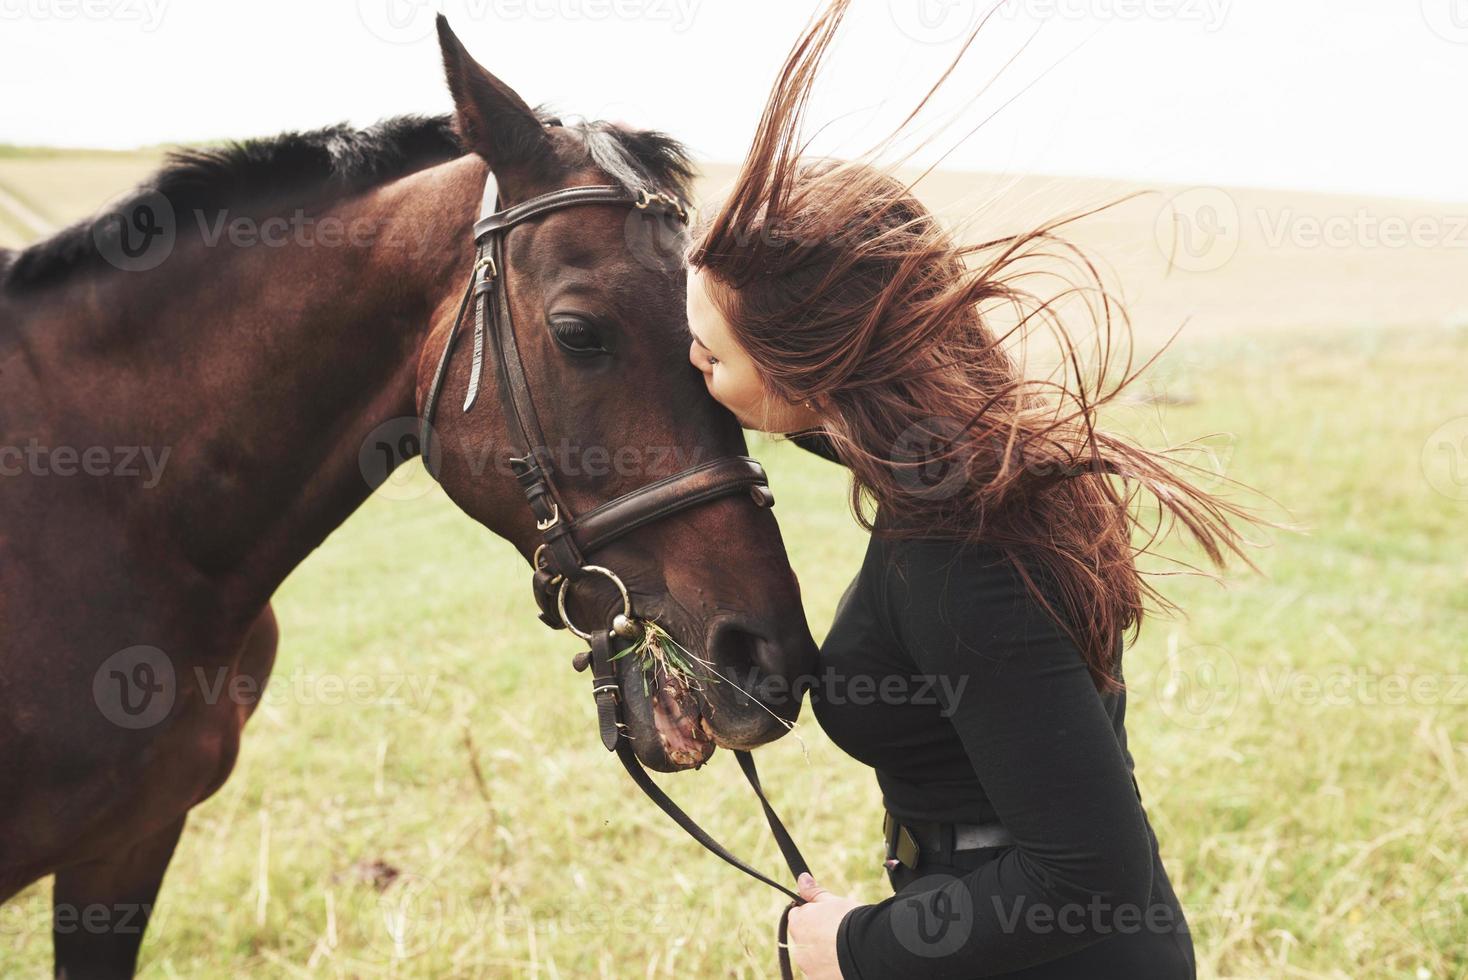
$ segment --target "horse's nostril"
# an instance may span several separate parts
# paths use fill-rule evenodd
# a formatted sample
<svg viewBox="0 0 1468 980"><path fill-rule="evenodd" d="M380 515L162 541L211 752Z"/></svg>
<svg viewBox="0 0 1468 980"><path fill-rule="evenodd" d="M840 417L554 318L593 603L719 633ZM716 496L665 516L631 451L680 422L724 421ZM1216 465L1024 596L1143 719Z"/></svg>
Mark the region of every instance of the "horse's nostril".
<svg viewBox="0 0 1468 980"><path fill-rule="evenodd" d="M714 684L704 692L709 701L725 710L714 712L710 720L725 744L749 747L763 743L783 733L798 714L804 690L801 680L808 668L806 654L811 644L794 644L771 639L761 630L744 621L725 619L711 626L706 655L725 683Z"/></svg>
<svg viewBox="0 0 1468 980"><path fill-rule="evenodd" d="M728 675L742 686L746 686L755 680L758 675L781 672L775 646L755 632L739 624L725 621L715 626L708 645L709 658L720 672Z"/></svg>

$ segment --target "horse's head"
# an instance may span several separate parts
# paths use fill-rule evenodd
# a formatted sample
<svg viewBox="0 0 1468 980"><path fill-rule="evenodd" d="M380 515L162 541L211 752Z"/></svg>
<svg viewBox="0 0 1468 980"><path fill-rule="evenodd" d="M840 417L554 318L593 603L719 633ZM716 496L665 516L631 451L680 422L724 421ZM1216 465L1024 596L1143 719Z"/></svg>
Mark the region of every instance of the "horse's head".
<svg viewBox="0 0 1468 980"><path fill-rule="evenodd" d="M682 224L663 214L604 203L555 210L504 233L502 275L513 329L560 504L573 516L701 462L746 452L736 420L711 399L688 361ZM645 765L665 771L699 765L717 744L748 748L779 736L800 709L796 680L813 668L815 651L774 516L743 494L726 495L651 521L585 556L589 562L613 569L629 590L638 616L658 622L682 649L672 653L692 671L686 684L654 658L644 684L645 658L623 657L616 662L631 743ZM533 112L517 94L474 61L440 17L440 39L462 139L495 175L502 209L564 187L598 184L684 197L690 169L680 147L666 136L603 124L559 125ZM508 460L519 448L501 409L494 359L486 350L481 393L470 410L463 409L474 352L465 342L451 361L434 421L439 481L460 507L531 556L541 539ZM591 575L572 584L567 612L584 629L604 629L622 604L610 580ZM457 296L441 305L428 351L440 351L459 305ZM473 245L463 239L457 261L467 266ZM462 179L483 183L486 171L479 165Z"/></svg>

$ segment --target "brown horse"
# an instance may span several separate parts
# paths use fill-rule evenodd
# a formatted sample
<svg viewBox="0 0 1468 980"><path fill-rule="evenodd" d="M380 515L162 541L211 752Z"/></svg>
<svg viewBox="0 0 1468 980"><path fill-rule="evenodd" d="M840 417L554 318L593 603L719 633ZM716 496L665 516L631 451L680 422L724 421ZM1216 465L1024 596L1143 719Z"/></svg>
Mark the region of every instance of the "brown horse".
<svg viewBox="0 0 1468 980"><path fill-rule="evenodd" d="M596 123L565 125L538 113L475 62L444 26L440 34L455 119L398 119L361 132L343 127L179 155L109 215L17 253L0 253L0 794L0 901L54 873L56 974L72 978L131 976L153 900L189 812L229 776L253 702L222 695L221 673L263 689L278 643L270 599L279 584L406 457L416 454L418 417L473 263L471 231L491 167L505 206L569 184L609 184L682 198L690 172L681 147L663 135ZM742 431L707 395L687 359L681 242L639 211L596 203L547 215L507 238L504 271L518 344L546 437L578 457L557 470L558 491L582 511L708 457L743 453ZM727 495L641 528L596 553L624 579L644 617L656 619L727 679L675 699L625 683L628 731L641 762L664 771L702 764L716 745L747 748L776 738L799 709L795 682L816 656L777 527L770 513ZM538 531L501 452L510 444L489 375L475 411L462 412L472 359L463 351L450 362L427 463L456 504L529 557ZM577 621L607 621L618 597L605 585L577 589L570 610Z"/></svg>

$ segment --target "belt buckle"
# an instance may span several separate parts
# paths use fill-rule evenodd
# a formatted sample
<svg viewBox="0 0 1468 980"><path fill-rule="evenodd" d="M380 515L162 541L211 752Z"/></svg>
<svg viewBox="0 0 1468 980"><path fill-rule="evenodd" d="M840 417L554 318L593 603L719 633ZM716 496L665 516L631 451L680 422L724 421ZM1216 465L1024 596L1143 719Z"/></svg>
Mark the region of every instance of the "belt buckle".
<svg viewBox="0 0 1468 980"><path fill-rule="evenodd" d="M921 854L921 850L915 838L907 827L894 819L890 812L885 812L883 827L889 865L893 859L911 870L917 869Z"/></svg>

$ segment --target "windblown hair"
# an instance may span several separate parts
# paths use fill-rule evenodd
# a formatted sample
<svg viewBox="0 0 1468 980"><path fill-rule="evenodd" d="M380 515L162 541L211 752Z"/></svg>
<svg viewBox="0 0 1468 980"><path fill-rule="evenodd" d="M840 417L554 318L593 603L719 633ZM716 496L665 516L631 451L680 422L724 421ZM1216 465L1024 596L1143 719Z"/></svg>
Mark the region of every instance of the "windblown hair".
<svg viewBox="0 0 1468 980"><path fill-rule="evenodd" d="M973 245L958 244L893 171L872 161L899 136L902 127L860 161L803 158L802 119L817 71L849 3L834 0L794 46L780 74L732 191L696 231L688 262L703 271L713 299L772 392L796 404L816 399L823 409L823 437L853 475L851 507L860 523L875 534L963 539L995 546L1015 568L1036 599L1077 644L1100 691L1118 688L1122 633L1139 628L1147 601L1170 606L1139 569L1137 559L1180 521L1216 567L1231 553L1248 561L1230 518L1253 520L1249 510L1195 486L1183 474L1201 469L1097 429L1097 411L1135 380L1147 363L1106 385L1112 330L1130 328L1090 259L1058 233L1077 214ZM1013 348L1041 326L1054 334L1062 346L1061 368L1044 380L1029 379ZM1078 301L1091 315L1103 367L1089 371L1060 318L1060 306ZM1058 294L1045 299L1031 293L1024 280L1054 275L1057 259L1068 274ZM1142 490L1152 497L1156 511L1140 506Z"/></svg>

